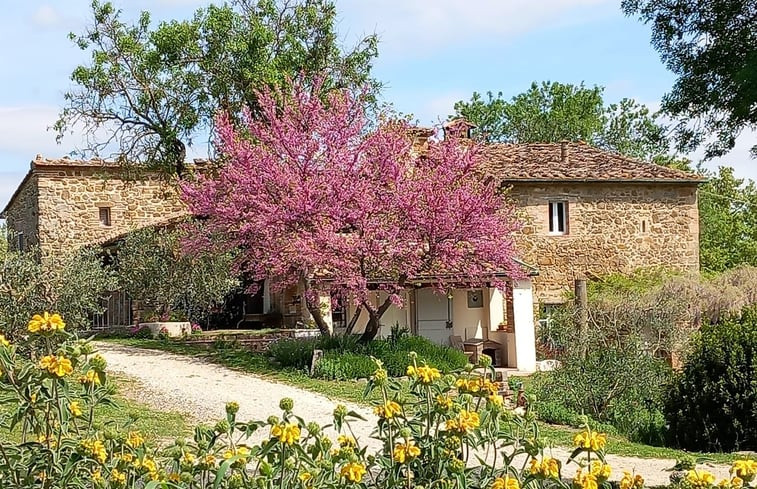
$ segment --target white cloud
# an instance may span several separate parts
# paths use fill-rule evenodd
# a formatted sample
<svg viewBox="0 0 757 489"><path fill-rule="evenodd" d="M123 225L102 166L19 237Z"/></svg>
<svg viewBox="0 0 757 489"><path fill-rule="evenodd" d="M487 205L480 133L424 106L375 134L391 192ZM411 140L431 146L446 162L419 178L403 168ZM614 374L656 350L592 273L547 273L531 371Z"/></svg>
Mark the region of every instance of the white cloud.
<svg viewBox="0 0 757 489"><path fill-rule="evenodd" d="M51 106L20 106L16 107L0 107L0 151L28 154L31 160L37 152L52 156L65 153L55 141L55 132L46 130L56 121L58 114L58 109Z"/></svg>
<svg viewBox="0 0 757 489"><path fill-rule="evenodd" d="M494 42L538 29L586 21L603 13L601 7L608 6L615 12L617 8L616 2L609 0L472 0L465 1L453 0L364 0L355 2L342 0L338 2L338 10L344 19L343 25L358 26L363 32L352 32L347 34L359 35L376 31L380 38L382 51L400 52L410 56L422 56L426 53L457 42L469 44L471 39L484 40Z"/></svg>
<svg viewBox="0 0 757 489"><path fill-rule="evenodd" d="M736 176L743 178L748 178L757 181L757 159L753 159L750 154L751 147L757 144L757 130L749 131L745 131L737 138L735 147L725 156L706 161L702 164L708 169L715 170L721 166L729 166L734 168ZM701 148L689 156L696 162L701 160L704 154L704 148Z"/></svg>
<svg viewBox="0 0 757 489"><path fill-rule="evenodd" d="M62 17L54 7L48 4L44 4L37 8L32 15L32 21L36 26L43 27L50 27L55 26L61 23Z"/></svg>

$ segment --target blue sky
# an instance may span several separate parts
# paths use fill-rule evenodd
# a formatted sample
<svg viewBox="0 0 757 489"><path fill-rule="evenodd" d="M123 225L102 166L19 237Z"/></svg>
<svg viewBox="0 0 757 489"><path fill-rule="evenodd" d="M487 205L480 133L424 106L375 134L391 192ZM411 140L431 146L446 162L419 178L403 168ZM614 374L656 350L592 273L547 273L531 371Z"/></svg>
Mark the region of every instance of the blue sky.
<svg viewBox="0 0 757 489"><path fill-rule="evenodd" d="M526 90L532 81L548 80L606 86L605 98L609 103L628 96L655 108L674 80L649 44L649 29L635 19L623 17L617 0L388 0L337 0L340 33L347 46L365 34L376 32L381 40L373 74L387 85L383 97L403 113L412 113L423 125L438 122L449 114L455 101L469 98L473 91L501 91L508 97ZM88 56L67 40L68 32L81 32L89 22L89 0L30 0L23 2L3 2L4 12L0 20L0 204L4 204L29 168L29 162L38 152L51 157L62 156L76 149L81 139L76 133L57 145L53 133L45 129L53 124L63 101L63 94L70 85L69 74L79 64L85 62ZM136 18L141 9L150 9L155 19L186 18L208 0L115 0L127 18ZM720 164L734 166L739 176L757 179L757 162L749 159L748 148L757 142L757 133L743 134L735 150L721 160L706 163L714 169ZM201 156L206 148L199 144L191 152ZM689 155L697 161L699 154Z"/></svg>

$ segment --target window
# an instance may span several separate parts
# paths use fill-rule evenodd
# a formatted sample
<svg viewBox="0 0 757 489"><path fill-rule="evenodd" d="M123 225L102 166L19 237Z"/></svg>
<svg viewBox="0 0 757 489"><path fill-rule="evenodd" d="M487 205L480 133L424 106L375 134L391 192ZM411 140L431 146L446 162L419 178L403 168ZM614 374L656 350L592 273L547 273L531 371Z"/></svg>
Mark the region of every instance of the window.
<svg viewBox="0 0 757 489"><path fill-rule="evenodd" d="M25 245L25 237L23 232L18 232L16 236L17 241L16 245L17 251L21 252L24 251Z"/></svg>
<svg viewBox="0 0 757 489"><path fill-rule="evenodd" d="M99 207L99 220L101 225L109 227L111 226L111 211L110 207Z"/></svg>
<svg viewBox="0 0 757 489"><path fill-rule="evenodd" d="M568 206L567 202L549 202L549 233L556 235L568 234Z"/></svg>

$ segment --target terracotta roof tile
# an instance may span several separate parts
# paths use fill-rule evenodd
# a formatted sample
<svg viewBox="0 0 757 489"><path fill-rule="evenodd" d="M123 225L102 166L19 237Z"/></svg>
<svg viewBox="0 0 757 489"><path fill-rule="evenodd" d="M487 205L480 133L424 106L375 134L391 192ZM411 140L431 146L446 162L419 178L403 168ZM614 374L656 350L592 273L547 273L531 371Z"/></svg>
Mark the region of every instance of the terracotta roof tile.
<svg viewBox="0 0 757 489"><path fill-rule="evenodd" d="M691 183L704 182L706 179L698 175L645 162L615 153L599 149L582 142L566 142L562 143L494 144L486 147L484 151L484 171L504 182L547 181L572 181L579 182L606 181L669 183Z"/></svg>

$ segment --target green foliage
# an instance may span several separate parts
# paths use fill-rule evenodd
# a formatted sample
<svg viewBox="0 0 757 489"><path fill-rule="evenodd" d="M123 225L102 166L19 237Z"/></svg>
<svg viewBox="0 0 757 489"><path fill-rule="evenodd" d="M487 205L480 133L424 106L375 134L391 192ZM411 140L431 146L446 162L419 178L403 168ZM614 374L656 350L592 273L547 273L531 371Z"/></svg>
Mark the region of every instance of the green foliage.
<svg viewBox="0 0 757 489"><path fill-rule="evenodd" d="M501 92L495 96L489 91L486 100L478 93L474 93L470 101L459 101L454 105L456 116L462 116L477 125L477 137L488 142L508 142L523 143L571 141L585 141L601 148L638 158L650 160L667 152L667 142L664 135L665 130L648 108L630 99L623 99L618 103L605 106L602 94L604 88L596 86L588 88L583 85L575 85L556 82L542 82L542 84L533 83L528 91L515 96L509 101L505 100Z"/></svg>
<svg viewBox="0 0 757 489"><path fill-rule="evenodd" d="M720 272L744 264L757 265L757 189L751 180L747 181L735 177L733 167L720 167L717 173L704 172L709 181L700 188L698 195L700 222L700 263L703 270L710 272Z"/></svg>
<svg viewBox="0 0 757 489"><path fill-rule="evenodd" d="M676 377L668 393L665 405L666 416L670 425L670 442L689 449L706 449L718 451L733 450L757 450L757 373L757 309L745 310L740 319L731 319L714 326L705 325L693 341L682 371Z"/></svg>
<svg viewBox="0 0 757 489"><path fill-rule="evenodd" d="M639 441L649 444L661 444L664 438L665 421L662 415L662 404L665 388L672 372L665 361L653 358L644 351L639 341L625 336L622 345L604 345L602 341L594 341L589 344L584 357L577 346L568 349L561 357L561 366L551 372L542 373L533 384L534 391L542 403L537 412L544 421L567 424L575 426L579 421L578 414L584 414L601 423L609 424L633 441Z"/></svg>
<svg viewBox="0 0 757 489"><path fill-rule="evenodd" d="M372 371L370 357L378 358L392 377L404 376L411 352L415 352L419 360L446 372L450 372L465 367L468 358L461 352L451 348L435 344L422 337L401 335L396 338L381 339L362 344L357 336L343 336L321 337L314 339L283 339L269 346L269 353L274 360L283 367L290 367L301 370L309 369L314 349L324 350L323 366L316 369L313 376L321 378L344 379L367 378Z"/></svg>
<svg viewBox="0 0 757 489"><path fill-rule="evenodd" d="M642 21L652 25L652 45L660 52L663 62L678 77L671 91L663 98L662 110L679 120L678 138L681 148L687 152L706 142L709 135L715 138L707 143L706 157L721 156L734 147L736 137L744 128L753 128L757 123L757 86L754 82L757 78L757 35L754 28L756 15L754 2L726 0L672 0L661 2L654 0L623 0L622 7L626 15L639 15ZM757 155L757 146L753 146L752 153Z"/></svg>
<svg viewBox="0 0 757 489"><path fill-rule="evenodd" d="M101 300L117 287L112 269L103 265L101 259L94 250L84 249L66 256L46 257L44 264L40 259L38 250L32 249L21 252L9 250L4 238L0 244L0 322L7 337L15 340L24 334L30 311L58 310L65 315L70 329L74 330L91 326L92 315L103 310Z"/></svg>
<svg viewBox="0 0 757 489"><path fill-rule="evenodd" d="M233 253L216 251L212 246L196 252L186 251L181 244L186 232L185 228L169 229L145 228L129 233L119 247L116 255L119 281L121 286L133 299L154 310L157 319L170 320L177 318L202 320L214 305L222 303L226 296L241 284L232 274Z"/></svg>
<svg viewBox="0 0 757 489"><path fill-rule="evenodd" d="M253 116L258 115L257 91L266 86L278 85L303 77L307 79L326 76L324 88L361 88L368 84L379 86L368 75L377 51L376 36L365 37L353 50L345 51L340 47L336 29L337 14L334 6L329 0L305 0L298 2L277 2L266 0L246 0L220 6L212 5L197 10L190 20L161 22L154 27L150 14L144 11L135 23L124 22L119 11L109 2L94 0L92 4L93 25L82 34L69 36L77 46L90 54L90 62L75 69L71 76L75 87L65 94L66 104L55 126L59 140L75 126L81 125L88 140L87 152L96 154L117 144L119 160L125 164L141 164L170 173L182 173L187 147L196 137L205 137L219 108L234 117L242 116L243 108L250 109Z"/></svg>

